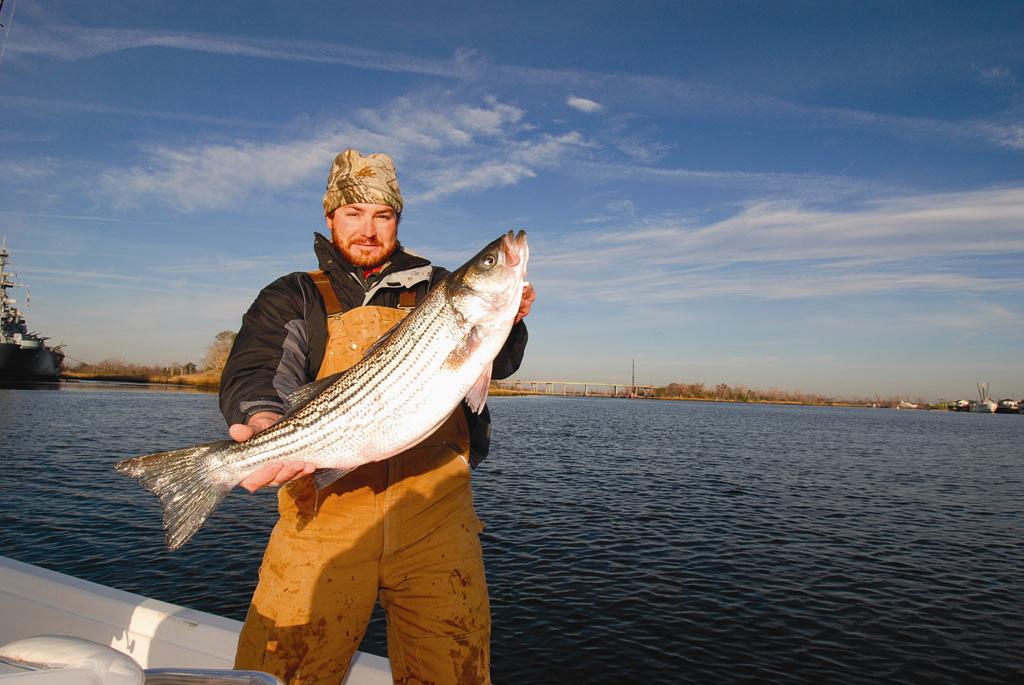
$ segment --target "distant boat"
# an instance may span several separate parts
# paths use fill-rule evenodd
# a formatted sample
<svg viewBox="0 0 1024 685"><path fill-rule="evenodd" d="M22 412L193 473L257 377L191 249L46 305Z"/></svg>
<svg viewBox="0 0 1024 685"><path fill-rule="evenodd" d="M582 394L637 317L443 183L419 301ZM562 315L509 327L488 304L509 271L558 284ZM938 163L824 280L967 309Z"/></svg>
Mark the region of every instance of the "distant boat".
<svg viewBox="0 0 1024 685"><path fill-rule="evenodd" d="M59 375L64 356L62 346L50 347L45 344L46 338L29 331L24 317L17 306L17 301L8 294L8 289L25 286L15 282L16 275L6 270L9 254L5 239L0 248L0 380L54 379Z"/></svg>
<svg viewBox="0 0 1024 685"><path fill-rule="evenodd" d="M999 405L989 397L989 388L988 383L978 383L977 385L979 396L979 401L971 403L971 412L982 413L995 413Z"/></svg>
<svg viewBox="0 0 1024 685"><path fill-rule="evenodd" d="M996 413L1016 414L1020 413L1020 403L1011 399L1002 399L997 404Z"/></svg>

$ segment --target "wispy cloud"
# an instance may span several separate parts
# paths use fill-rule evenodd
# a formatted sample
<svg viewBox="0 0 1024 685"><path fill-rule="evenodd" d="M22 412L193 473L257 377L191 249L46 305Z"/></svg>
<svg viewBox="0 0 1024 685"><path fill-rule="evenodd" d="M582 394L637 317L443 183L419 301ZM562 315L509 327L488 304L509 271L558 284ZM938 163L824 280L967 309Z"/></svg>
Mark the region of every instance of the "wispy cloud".
<svg viewBox="0 0 1024 685"><path fill-rule="evenodd" d="M152 292L165 295L169 293L189 293L199 289L234 298L253 296L252 285L236 283L220 277L227 272L234 274L251 271L261 280L265 279L267 274L274 274L290 269L296 262L281 258L267 257L263 258L239 259L222 258L199 262L189 262L167 267L146 267L126 274L124 269L99 269L83 268L75 269L39 266L19 266L19 274L31 278L37 282L45 281L47 287L71 285L77 288L89 287L104 291ZM220 269L209 268L212 262L219 263ZM202 283L196 280L196 276L206 276ZM19 250L19 254L33 252L29 250Z"/></svg>
<svg viewBox="0 0 1024 685"><path fill-rule="evenodd" d="M106 290L124 290L132 292L141 291L166 294L169 289L180 289L186 287L186 281L166 282L154 283L152 278L115 272L89 269L72 269L27 266L19 268L19 272L26 276L37 276L44 277L48 286L71 285L78 287L96 287Z"/></svg>
<svg viewBox="0 0 1024 685"><path fill-rule="evenodd" d="M230 117L211 116L187 112L175 112L116 107L99 103L35 98L20 96L0 95L0 105L25 110L54 109L68 109L83 112L114 115L126 117L138 117L182 121L193 123L232 127L255 128L279 128L277 124Z"/></svg>
<svg viewBox="0 0 1024 685"><path fill-rule="evenodd" d="M487 162L463 169L449 168L436 175L433 187L416 197L422 200L434 200L464 191L476 191L494 187L512 185L525 178L532 178L536 174L524 165L511 162Z"/></svg>
<svg viewBox="0 0 1024 685"><path fill-rule="evenodd" d="M51 175L59 166L58 161L51 158L40 158L38 159L20 160L12 159L0 160L0 177L7 179L34 179Z"/></svg>
<svg viewBox="0 0 1024 685"><path fill-rule="evenodd" d="M1024 315L999 304L982 302L969 305L955 312L931 313L911 313L908 317L909 321L923 328L933 329L937 328L948 329L956 329L970 333L989 330L994 325L1013 327L1024 325Z"/></svg>
<svg viewBox="0 0 1024 685"><path fill-rule="evenodd" d="M1024 186L952 194L898 197L864 203L856 208L829 211L797 203L757 203L722 221L703 226L674 220L638 222L609 231L573 233L561 241L548 241L532 261L538 280L554 279L558 286L547 288L567 297L578 295L624 303L643 291L645 300L675 301L724 296L763 299L800 299L907 291L971 293L1018 289L1024 285L1024 276L973 271L967 256L1024 254Z"/></svg>
<svg viewBox="0 0 1024 685"><path fill-rule="evenodd" d="M75 221L77 221L128 223L136 224L141 223L137 220L130 220L122 218L118 218L90 215L81 215L29 212L0 210L0 215L23 217L42 218ZM51 173L48 169L46 173Z"/></svg>
<svg viewBox="0 0 1024 685"><path fill-rule="evenodd" d="M9 48L14 55L47 57L65 60L88 59L103 54L141 48L165 48L273 60L338 64L369 70L434 76L453 80L597 90L608 94L603 103L572 95L566 104L591 113L611 100L627 103L631 109L655 108L678 115L701 116L750 116L783 118L819 128L871 128L902 137L983 142L1008 149L1024 150L1024 138L1019 120L998 118L949 121L848 108L813 105L753 92L739 91L699 81L650 75L494 64L472 50L458 50L449 58L428 58L392 51L376 50L323 41L288 41L188 32L176 32L63 26L42 28L23 26ZM1013 74L1001 68L979 70L979 78L1003 82Z"/></svg>
<svg viewBox="0 0 1024 685"><path fill-rule="evenodd" d="M980 82L995 89L1019 93L1022 86L1011 68L1003 66L991 66L984 69L972 64L972 71Z"/></svg>
<svg viewBox="0 0 1024 685"><path fill-rule="evenodd" d="M593 100L572 95L567 98L566 103L568 106L579 111L587 113L597 113L602 111L606 108L601 104Z"/></svg>
<svg viewBox="0 0 1024 685"><path fill-rule="evenodd" d="M189 32L59 26L42 29L22 26L9 48L12 54L42 56L71 61L92 58L100 55L132 49L151 48L175 49L208 53L285 61L300 61L342 65L375 70L457 78L466 78L472 68L466 53L456 52L451 59L434 59L348 46L330 42L302 40L290 41L260 39Z"/></svg>
<svg viewBox="0 0 1024 685"><path fill-rule="evenodd" d="M612 222L616 222L620 224L630 224L634 223L636 216L636 208L633 202L629 200L616 200L605 204L601 213L593 215L577 220L578 224L607 224Z"/></svg>
<svg viewBox="0 0 1024 685"><path fill-rule="evenodd" d="M305 254L291 254L289 255L259 255L243 257L211 256L177 261L173 264L147 267L143 270L148 273L175 276L188 276L205 274L218 275L229 273L254 272L258 274L271 274L289 271L296 265L309 257Z"/></svg>
<svg viewBox="0 0 1024 685"><path fill-rule="evenodd" d="M403 185L411 198L433 200L454 194L513 184L536 175L536 169L560 163L567 153L591 145L576 131L559 135L539 134L520 124L525 113L519 108L488 97L478 104L454 102L448 98L401 96L379 110L360 110L346 120L334 122L318 133L286 142L267 143L251 139L182 148L158 145L142 149L144 161L128 168L109 169L100 176L101 185L116 204L134 206L147 199L187 211L231 206L251 195L281 193L325 173L324 163L343 147L388 151L403 164Z"/></svg>
<svg viewBox="0 0 1024 685"><path fill-rule="evenodd" d="M589 145L577 131L555 136L549 134L533 135L524 140L502 141L497 147L486 150L484 159L461 160L457 159L444 161L441 169L430 175L427 190L413 197L422 200L433 200L466 191L480 191L488 188L512 185L524 179L535 177L538 169L561 165L576 151Z"/></svg>
<svg viewBox="0 0 1024 685"><path fill-rule="evenodd" d="M680 186L740 189L761 194L774 193L789 197L832 198L895 192L893 186L854 177L814 173L792 173L765 171L742 171L726 169L699 169L656 166L648 163L626 164L617 162L613 163L589 159L576 161L565 171L591 180L611 182L627 178L633 181L640 181L668 186Z"/></svg>
<svg viewBox="0 0 1024 685"><path fill-rule="evenodd" d="M524 116L523 109L499 102L496 98L490 97L485 99L482 105L475 105L453 102L445 95L435 97L413 96L397 97L381 110L361 110L357 116L366 128L394 141L398 146L436 150L445 145L468 146L479 137L489 138L514 132L514 127Z"/></svg>
<svg viewBox="0 0 1024 685"><path fill-rule="evenodd" d="M156 146L145 151L146 163L137 167L110 170L100 177L100 184L115 204L124 207L133 206L146 199L175 207L183 211L225 207L258 191L281 192L320 169L335 151L342 138L334 135L283 144L265 144L248 142L179 148ZM367 138L353 133L343 139L358 142Z"/></svg>

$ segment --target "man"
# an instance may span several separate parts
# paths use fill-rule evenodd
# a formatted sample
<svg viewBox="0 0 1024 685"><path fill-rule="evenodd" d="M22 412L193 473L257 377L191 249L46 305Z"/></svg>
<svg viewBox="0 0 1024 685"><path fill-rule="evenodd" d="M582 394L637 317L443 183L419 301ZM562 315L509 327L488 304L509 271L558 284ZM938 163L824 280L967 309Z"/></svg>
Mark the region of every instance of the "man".
<svg viewBox="0 0 1024 685"><path fill-rule="evenodd" d="M315 466L301 462L265 466L241 482L250 492L269 484L287 484L279 491L279 520L271 535L260 571L260 578L239 641L235 668L268 671L293 684L340 683L364 634L376 600L388 615L388 651L395 683L489 683L490 613L479 538L481 527L473 508L469 469L487 454L490 433L488 412L474 415L463 405L432 435L413 448L387 460L362 466L318 492L308 476ZM354 365L372 343L416 305L448 272L403 249L396 237L403 204L392 160L384 154L363 155L349 148L334 159L323 201L330 241L317 233L314 246L321 270L284 276L266 287L248 310L223 372L220 401L232 438L241 442L277 421L285 410L283 398L298 387ZM531 285L525 287L515 326L493 364L492 378L506 378L518 369L528 336L523 322L536 296Z"/></svg>

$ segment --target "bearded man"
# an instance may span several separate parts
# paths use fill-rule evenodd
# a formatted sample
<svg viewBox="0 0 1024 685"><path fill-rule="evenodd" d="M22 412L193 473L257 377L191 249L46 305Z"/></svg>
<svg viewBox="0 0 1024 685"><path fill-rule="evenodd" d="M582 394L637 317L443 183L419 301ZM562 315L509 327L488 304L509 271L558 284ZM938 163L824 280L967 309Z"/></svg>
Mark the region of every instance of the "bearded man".
<svg viewBox="0 0 1024 685"><path fill-rule="evenodd" d="M473 508L470 472L489 451L490 421L486 407L478 416L463 405L434 433L417 446L391 458L359 467L318 492L310 477L315 465L303 462L267 465L241 482L250 492L267 485L285 484L278 493L279 520L271 533L256 588L239 641L235 668L267 671L294 685L340 683L362 639L376 601L387 611L388 654L395 683L490 683L490 612L479 534L482 527ZM220 404L233 439L243 441L277 421L285 413L285 397L302 385L351 367L380 336L405 316L449 272L404 249L397 237L403 202L392 159L383 153L366 156L351 148L334 158L322 204L331 239L316 233L313 245L320 269L283 276L262 290L245 315L221 379ZM525 286L516 322L493 365L492 378L507 378L520 366L527 339L524 319L536 297L532 286Z"/></svg>

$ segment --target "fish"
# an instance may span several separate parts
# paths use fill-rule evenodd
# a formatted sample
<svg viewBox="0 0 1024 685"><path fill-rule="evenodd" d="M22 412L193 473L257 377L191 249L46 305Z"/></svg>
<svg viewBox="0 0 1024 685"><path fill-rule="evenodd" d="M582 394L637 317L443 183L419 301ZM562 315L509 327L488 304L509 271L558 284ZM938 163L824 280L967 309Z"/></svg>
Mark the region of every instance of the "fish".
<svg viewBox="0 0 1024 685"><path fill-rule="evenodd" d="M305 461L316 465L315 482L319 488L365 463L387 459L412 447L434 432L465 399L471 411L482 412L490 382L492 363L512 329L524 289L529 250L525 231L510 231L492 242L435 286L407 316L369 348L363 358L349 369L299 388L285 399L290 409L281 420L242 443L224 440L124 459L115 465L116 471L134 478L161 500L167 548L177 550L196 534L228 493L248 475L270 462Z"/></svg>

